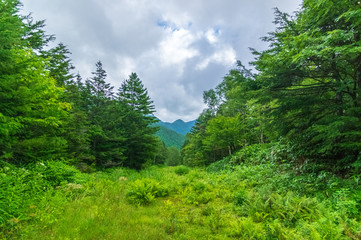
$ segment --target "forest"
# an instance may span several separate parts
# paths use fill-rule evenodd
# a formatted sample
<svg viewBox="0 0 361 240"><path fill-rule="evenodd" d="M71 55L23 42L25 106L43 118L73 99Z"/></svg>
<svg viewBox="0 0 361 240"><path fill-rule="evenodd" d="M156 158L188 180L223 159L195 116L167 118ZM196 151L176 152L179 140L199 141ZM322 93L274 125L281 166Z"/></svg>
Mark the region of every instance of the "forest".
<svg viewBox="0 0 361 240"><path fill-rule="evenodd" d="M167 145L172 139L162 139L164 130L155 116L155 106L137 73L131 73L116 91L107 80L107 73L101 61L96 62L91 77L84 79L78 74L74 74L70 51L64 43L54 45L55 37L44 32L45 21L36 21L29 15L20 15L21 2L17 0L0 0L0 239L361 239L361 3L354 0L304 0L299 10L293 16L275 9L275 30L261 39L269 44L266 50L251 49L254 59L251 63L253 70L248 69L239 61L214 89L204 91L203 100L207 107L199 116L181 148Z"/></svg>

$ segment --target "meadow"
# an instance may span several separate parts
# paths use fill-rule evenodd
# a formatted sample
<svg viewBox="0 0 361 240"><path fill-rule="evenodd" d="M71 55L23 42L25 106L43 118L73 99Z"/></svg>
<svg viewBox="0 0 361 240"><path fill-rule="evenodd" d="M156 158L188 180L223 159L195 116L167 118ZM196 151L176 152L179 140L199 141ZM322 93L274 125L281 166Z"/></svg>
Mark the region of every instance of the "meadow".
<svg viewBox="0 0 361 240"><path fill-rule="evenodd" d="M360 210L361 192L357 178L344 179L327 172L300 174L297 169L286 163L282 164L271 161L249 161L234 165L234 161L242 159L242 153L202 168L152 166L140 171L119 168L98 170L92 173L81 173L75 168L59 162L49 162L39 163L25 169L3 166L0 174L2 191L0 201L2 211L0 239L357 239L361 239Z"/></svg>

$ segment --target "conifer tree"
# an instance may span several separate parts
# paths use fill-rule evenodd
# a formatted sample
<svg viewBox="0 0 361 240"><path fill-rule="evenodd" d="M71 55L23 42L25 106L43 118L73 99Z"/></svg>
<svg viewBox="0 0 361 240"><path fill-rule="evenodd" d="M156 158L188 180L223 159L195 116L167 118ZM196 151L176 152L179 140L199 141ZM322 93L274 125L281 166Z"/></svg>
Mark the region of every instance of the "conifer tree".
<svg viewBox="0 0 361 240"><path fill-rule="evenodd" d="M92 73L93 77L87 80L85 84L84 94L85 106L90 126L88 130L89 134L91 154L95 156L95 160L98 165L108 166L121 165L124 159L123 153L124 149L124 143L125 139L124 134L123 118L128 107L113 98L113 88L110 84L106 82L106 72L103 68L102 64L99 60L96 64L96 71Z"/></svg>
<svg viewBox="0 0 361 240"><path fill-rule="evenodd" d="M149 116L153 114L155 112L153 102L148 95L147 89L144 86L139 78L136 73L131 73L131 74L128 79L124 81L119 89L119 93L118 95L121 100L125 102L130 106L136 111L144 115L145 116Z"/></svg>
<svg viewBox="0 0 361 240"><path fill-rule="evenodd" d="M56 86L54 80L50 77L46 67L47 61L37 55L38 51L51 39L45 35L42 29L43 22L33 23L29 17L23 17L18 14L20 3L15 0L5 0L0 2L0 125L0 158L10 162L23 164L36 161L61 158L66 156L65 151L67 144L66 140L61 136L68 117L69 104L61 100L63 89Z"/></svg>
<svg viewBox="0 0 361 240"><path fill-rule="evenodd" d="M158 129L152 125L158 120L152 115L155 112L153 103L148 95L147 89L143 85L136 73L132 73L127 80L124 81L119 89L118 96L118 100L129 108L123 120L123 125L127 136L125 156L127 157L125 164L126 166L138 169L147 161L152 161L154 158L157 151L157 141L154 135Z"/></svg>
<svg viewBox="0 0 361 240"><path fill-rule="evenodd" d="M277 107L272 109L273 116L276 120L273 125L280 135L293 143L293 147L298 151L297 156L311 158L317 161L327 162L329 166L336 167L340 170L348 169L356 160L360 161L361 133L361 76L360 72L361 52L360 3L356 1L332 0L325 0L313 1L304 1L301 11L293 18L277 10L276 15L277 30L263 39L270 43L271 48L262 52L255 52L258 57L254 64L260 72L258 78L264 85L264 95L268 97L270 101L276 101Z"/></svg>

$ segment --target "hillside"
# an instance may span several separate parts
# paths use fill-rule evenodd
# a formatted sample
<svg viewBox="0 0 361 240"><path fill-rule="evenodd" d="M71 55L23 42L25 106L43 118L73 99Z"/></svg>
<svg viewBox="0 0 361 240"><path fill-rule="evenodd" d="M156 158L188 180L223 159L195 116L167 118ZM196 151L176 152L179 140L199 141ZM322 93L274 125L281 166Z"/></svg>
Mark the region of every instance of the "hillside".
<svg viewBox="0 0 361 240"><path fill-rule="evenodd" d="M159 129L157 133L155 135L160 137L166 146L167 147L174 146L180 149L183 145L185 141L185 136L178 133L164 126L160 125L159 124Z"/></svg>
<svg viewBox="0 0 361 240"><path fill-rule="evenodd" d="M187 122L182 121L184 120L179 119L171 123L167 122L159 122L158 124L162 126L166 127L180 134L185 136L188 132L189 133L192 128L195 124L196 120L191 121Z"/></svg>

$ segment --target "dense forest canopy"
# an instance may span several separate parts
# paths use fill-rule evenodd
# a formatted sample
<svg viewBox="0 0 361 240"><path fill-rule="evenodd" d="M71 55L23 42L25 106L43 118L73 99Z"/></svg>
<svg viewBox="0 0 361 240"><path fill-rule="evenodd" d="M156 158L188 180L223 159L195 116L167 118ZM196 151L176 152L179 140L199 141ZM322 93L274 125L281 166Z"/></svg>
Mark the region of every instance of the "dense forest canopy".
<svg viewBox="0 0 361 240"><path fill-rule="evenodd" d="M338 171L358 170L360 159L360 101L361 72L359 3L351 1L323 1L304 1L301 9L292 16L275 10L276 30L262 39L269 43L269 48L262 52L252 49L255 58L252 64L257 71L253 73L238 62L237 68L230 71L216 88L204 92L204 102L208 107L200 116L182 151L184 165L204 165L218 160L250 145L283 142L290 146L294 159L319 163ZM97 61L92 77L82 80L80 75L74 75L69 50L61 43L51 49L48 44L56 38L43 32L44 21L34 21L30 15L22 17L19 13L20 2L15 0L1 1L1 79L1 159L14 164L26 164L38 161L63 159L75 163L102 166L126 166L139 169L144 163L164 163L164 144L154 135L157 131L154 104L137 74L133 72L117 91L107 82L107 74L101 61Z"/></svg>
<svg viewBox="0 0 361 240"><path fill-rule="evenodd" d="M332 168L337 171L355 170L359 172L360 158L361 82L360 22L361 10L359 1L304 1L302 8L293 17L276 10L275 15L276 30L262 39L269 43L269 48L262 52L252 49L256 59L251 63L258 72L254 75L239 62L237 69L231 70L221 83L214 89L204 92L204 102L209 106L201 115L183 150L185 161L194 161L190 164L201 164L213 162L249 145L275 142L280 140L290 145L294 160L309 160L317 163L324 164L324 168Z"/></svg>
<svg viewBox="0 0 361 240"><path fill-rule="evenodd" d="M19 15L20 2L15 0L1 1L1 52L1 89L1 122L0 159L16 164L27 164L47 160L62 160L89 165L94 164L98 166L126 166L139 169L146 161L154 160L157 156L159 146L162 146L154 135L157 130L152 124L157 120L153 117L154 107L145 88L136 73L132 73L123 83L116 93L113 88L106 80L107 75L100 60L96 63L95 70L90 78L83 81L79 75L75 76L72 72L73 66L69 57L70 52L63 43L52 48L48 48L48 42L55 40L53 36L46 35L43 30L44 21L34 22L31 16L23 16Z"/></svg>

